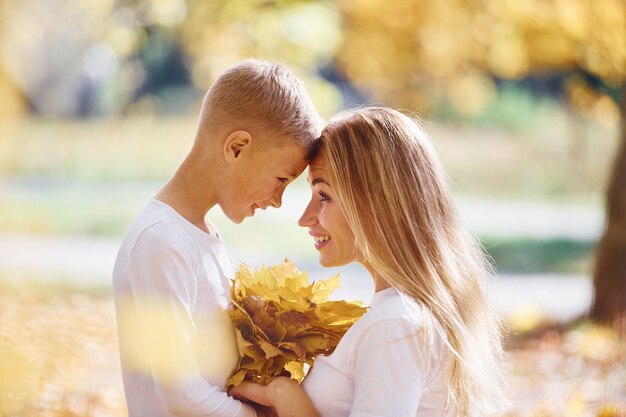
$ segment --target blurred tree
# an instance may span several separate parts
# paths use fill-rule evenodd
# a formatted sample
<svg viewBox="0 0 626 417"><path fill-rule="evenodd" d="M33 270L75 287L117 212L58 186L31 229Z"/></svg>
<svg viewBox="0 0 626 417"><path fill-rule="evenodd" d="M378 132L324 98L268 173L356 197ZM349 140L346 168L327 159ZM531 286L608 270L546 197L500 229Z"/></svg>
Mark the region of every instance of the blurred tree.
<svg viewBox="0 0 626 417"><path fill-rule="evenodd" d="M599 2L584 0L531 0L520 2L509 0L442 0L435 2L424 0L409 0L391 3L380 0L341 0L339 4L344 19L344 41L337 58L339 66L356 85L369 92L377 99L405 108L428 108L442 100L449 100L461 114L471 115L482 112L495 91L494 78L513 80L562 72L565 76L555 81L578 113L616 121L619 116L618 108L608 95L619 87L626 71L626 21L624 0L606 0Z"/></svg>
<svg viewBox="0 0 626 417"><path fill-rule="evenodd" d="M622 119L621 142L616 156L606 201L606 222L604 234L598 246L594 275L594 286L595 290L591 313L591 317L599 321L609 322L616 319L620 321L622 331L626 331L626 121L626 88L622 93Z"/></svg>
<svg viewBox="0 0 626 417"><path fill-rule="evenodd" d="M22 2L6 1L3 10L4 18L1 27L3 47L2 65L26 99L30 111L47 116L66 117L94 115L108 111L107 94L114 93L115 86L120 84L115 78L123 69L120 58L124 58L110 41L120 33L118 29L123 16L114 12L114 0L103 0L95 3L71 0L61 0L53 2L31 0Z"/></svg>
<svg viewBox="0 0 626 417"><path fill-rule="evenodd" d="M319 75L318 70L332 60L342 40L340 15L333 1L315 0L211 0L188 0L186 6L188 10L186 19L181 27L181 41L188 54L193 83L204 92L220 72L244 58L253 57L284 63L289 66L304 80L311 95L322 115L330 115L342 107L341 96L334 85Z"/></svg>
<svg viewBox="0 0 626 417"><path fill-rule="evenodd" d="M334 85L319 75L318 69L331 61L341 41L340 15L333 2L316 0L104 0L96 3L80 0L59 0L53 3L43 0L28 0L23 2L7 1L3 7L4 56L0 59L26 98L31 111L45 116L66 117L85 117L139 111L157 111L172 107L184 112L185 104L194 103L222 70L244 58L253 57L282 62L292 67L305 82L321 113L330 114L342 107L341 97Z"/></svg>
<svg viewBox="0 0 626 417"><path fill-rule="evenodd" d="M610 124L619 122L619 92L626 76L626 0L529 0L521 2L513 0L408 0L397 2L378 0L339 0L344 23L344 42L337 58L338 66L356 85L377 99L397 107L409 109L427 109L434 104L449 102L463 115L481 114L496 90L494 79L520 79L524 77L562 72L559 89L574 113ZM592 316L599 320L607 320L626 311L626 159L626 134L623 134L608 196L606 232L598 249L597 265L594 276L595 294ZM626 104L622 95L622 111Z"/></svg>
<svg viewBox="0 0 626 417"><path fill-rule="evenodd" d="M284 63L289 66L304 80L313 99L322 114L330 115L342 106L341 97L334 85L319 74L318 69L331 61L341 41L340 18L339 12L331 1L309 0L211 0L118 0L117 9L128 11L142 29L144 41L140 47L140 55L143 66L143 87L135 94L137 98L163 85L166 74L171 82L172 68L184 62L185 74L197 91L204 92L224 69L246 58L253 57ZM167 58L178 57L178 61ZM162 48L170 47L169 52Z"/></svg>

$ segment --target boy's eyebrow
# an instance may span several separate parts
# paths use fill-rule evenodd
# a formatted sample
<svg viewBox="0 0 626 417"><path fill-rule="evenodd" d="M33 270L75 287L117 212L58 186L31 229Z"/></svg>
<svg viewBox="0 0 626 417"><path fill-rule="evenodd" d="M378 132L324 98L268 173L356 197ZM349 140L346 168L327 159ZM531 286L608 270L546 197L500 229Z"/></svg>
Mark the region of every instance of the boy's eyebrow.
<svg viewBox="0 0 626 417"><path fill-rule="evenodd" d="M294 173L286 173L285 177L283 177L290 181L296 180L295 179L299 176Z"/></svg>

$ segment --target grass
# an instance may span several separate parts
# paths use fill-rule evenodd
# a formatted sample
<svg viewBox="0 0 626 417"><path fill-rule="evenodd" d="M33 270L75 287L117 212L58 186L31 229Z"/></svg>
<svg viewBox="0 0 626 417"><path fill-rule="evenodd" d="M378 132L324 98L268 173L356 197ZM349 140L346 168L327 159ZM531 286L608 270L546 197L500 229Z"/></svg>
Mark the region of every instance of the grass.
<svg viewBox="0 0 626 417"><path fill-rule="evenodd" d="M0 184L0 230L6 233L20 234L81 235L107 236L119 239L150 197L160 185L157 181L141 182L45 181L38 180ZM209 216L222 233L228 247L234 252L259 253L266 262L279 261L282 255L314 263L316 256L306 231L295 224L309 194L307 183L301 178L285 193L283 209L276 211L261 212L241 225L234 225L216 207ZM514 236L502 238L483 236L481 240L488 253L493 259L499 272L524 272L590 273L594 252L595 242L569 239L519 239Z"/></svg>
<svg viewBox="0 0 626 417"><path fill-rule="evenodd" d="M12 134L3 135L0 139L2 153L0 157L0 170L8 177L40 177L58 179L70 179L83 181L138 180L162 180L170 176L191 146L195 130L195 118L140 118L82 121L78 120L66 121L57 121L28 118L12 129Z"/></svg>
<svg viewBox="0 0 626 417"><path fill-rule="evenodd" d="M608 161L616 148L618 135L617 126L606 127L589 122L574 121L562 110L551 108L544 117L536 118L532 129L520 129L509 126L445 124L426 122L425 126L457 191L464 194L474 194L598 201L606 184L609 167ZM83 121L56 121L27 118L16 124L14 128L0 136L0 170L5 178L31 177L86 181L164 181L172 174L190 147L196 128L196 115L188 117L157 118L153 117Z"/></svg>
<svg viewBox="0 0 626 417"><path fill-rule="evenodd" d="M73 181L51 180L44 178L31 178L26 180L7 182L0 182L0 230L6 233L51 234L78 234L116 236L122 234L153 192L157 189L157 185L150 183L135 184L128 182L97 182L86 180Z"/></svg>

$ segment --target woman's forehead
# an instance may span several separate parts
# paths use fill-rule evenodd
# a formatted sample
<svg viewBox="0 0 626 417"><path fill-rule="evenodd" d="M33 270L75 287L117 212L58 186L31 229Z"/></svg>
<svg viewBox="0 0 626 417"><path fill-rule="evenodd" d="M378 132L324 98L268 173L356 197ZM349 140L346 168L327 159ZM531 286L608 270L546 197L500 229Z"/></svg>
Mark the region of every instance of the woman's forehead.
<svg viewBox="0 0 626 417"><path fill-rule="evenodd" d="M321 179L325 182L327 182L326 167L325 160L319 155L310 163L308 173L308 180L310 184L314 185L313 182L314 180Z"/></svg>

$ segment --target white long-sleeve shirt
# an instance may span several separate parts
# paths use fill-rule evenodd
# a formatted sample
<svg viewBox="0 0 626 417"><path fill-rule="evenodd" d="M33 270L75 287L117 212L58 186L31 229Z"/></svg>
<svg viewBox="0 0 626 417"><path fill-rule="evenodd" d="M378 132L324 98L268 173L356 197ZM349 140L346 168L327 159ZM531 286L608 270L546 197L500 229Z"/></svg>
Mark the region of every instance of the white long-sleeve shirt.
<svg viewBox="0 0 626 417"><path fill-rule="evenodd" d="M129 417L170 417L174 416L205 417L253 417L257 415L252 408L230 397L224 392L225 382L237 365L238 353L233 328L226 310L229 302L228 281L232 269L221 238L207 234L192 224L169 206L153 198L127 231L115 263L113 279L124 387Z"/></svg>
<svg viewBox="0 0 626 417"><path fill-rule="evenodd" d="M393 288L389 288L376 293L371 303L371 309L348 330L331 355L316 358L313 367L303 382L303 387L322 417L448 417L445 407L448 391L445 379L444 365L446 357L445 335L440 328L427 330L423 320L429 312Z"/></svg>

